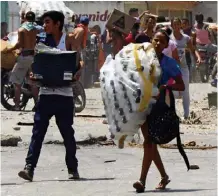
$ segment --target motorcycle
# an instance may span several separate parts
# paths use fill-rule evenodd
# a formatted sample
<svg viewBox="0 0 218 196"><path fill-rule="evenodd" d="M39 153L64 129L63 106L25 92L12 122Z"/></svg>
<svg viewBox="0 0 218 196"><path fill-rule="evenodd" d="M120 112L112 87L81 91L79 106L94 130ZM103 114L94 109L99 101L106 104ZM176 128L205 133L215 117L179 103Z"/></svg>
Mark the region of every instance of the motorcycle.
<svg viewBox="0 0 218 196"><path fill-rule="evenodd" d="M218 75L216 74L218 74L217 70L218 66L217 61L217 54L216 56L216 62L213 69L212 74L212 79L211 86L218 88L217 87L217 81Z"/></svg>
<svg viewBox="0 0 218 196"><path fill-rule="evenodd" d="M14 84L10 82L10 76L11 70L1 69L1 103L4 108L8 110L13 110L14 106L15 105L13 100L15 95L15 88ZM83 86L80 81L76 79L77 80L74 80L72 85L74 98L75 104L75 113L79 113L83 111L86 105L86 95ZM22 84L21 91L21 97L20 106L21 110L25 110L26 107L29 100L33 98L33 96L31 90L31 86L28 84L26 79L25 79Z"/></svg>
<svg viewBox="0 0 218 196"><path fill-rule="evenodd" d="M14 102L15 90L14 84L11 83L9 79L10 79L10 75L11 71L9 70L1 69L1 103L4 108L8 110L13 110L14 106ZM22 85L21 92L21 97L20 108L22 109L26 107L27 103L32 97L32 93L26 87L25 89L26 84L25 80Z"/></svg>
<svg viewBox="0 0 218 196"><path fill-rule="evenodd" d="M209 53L208 50L208 46L206 45L201 45L199 46L198 47L198 51L201 57L202 62L199 67L200 77L202 82L204 83L208 82L212 72L213 68L216 63L216 59L215 54Z"/></svg>

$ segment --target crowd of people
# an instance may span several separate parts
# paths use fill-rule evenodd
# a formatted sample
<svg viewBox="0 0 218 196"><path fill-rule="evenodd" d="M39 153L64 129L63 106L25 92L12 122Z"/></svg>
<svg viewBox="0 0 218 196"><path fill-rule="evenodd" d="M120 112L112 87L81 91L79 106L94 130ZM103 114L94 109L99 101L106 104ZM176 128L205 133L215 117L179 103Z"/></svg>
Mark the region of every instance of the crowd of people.
<svg viewBox="0 0 218 196"><path fill-rule="evenodd" d="M197 45L208 44L208 50L216 50L215 46L211 42L211 36L206 25L202 14L196 15L196 23L192 29L189 19L172 18L170 26L156 25L157 21L165 17L161 17L157 18L146 11L139 15L138 9L134 8L129 10L129 15L135 18L135 23L131 31L128 35L122 33L115 28L106 29L101 38L102 45L106 56L111 54L113 57L126 45L130 43L139 43L150 42L153 46L158 58L162 71L162 75L159 82L159 90L168 88L180 92L183 100L184 116L185 119L189 118L190 99L189 90L190 70L192 66L200 66L201 62L201 57L198 52ZM73 32L63 33L64 21L64 16L61 12L55 11L50 11L43 14L40 21L35 21L35 14L31 11L24 14L22 19L22 23L18 31L18 42L11 48L4 51L5 53L18 49L20 50L20 55L12 71L11 80L16 85L15 94L15 110L20 110L19 106L21 90L21 83L29 72L33 60L35 45L40 42L52 47L55 47L61 50L77 51L78 55L78 71L82 66L82 62L84 58L83 51L86 46L88 31L89 19L85 16L80 17L75 23L75 28ZM36 86L32 84L33 93L36 101L34 120L33 133L26 159L25 168L17 174L22 178L26 180L33 181L34 169L36 168L42 145L51 117L55 116L57 125L64 140L64 144L66 148L66 164L68 169L69 179L79 179L78 165L78 161L76 157L76 144L74 136L74 130L72 127L74 115L74 104L72 87L69 86L57 88L40 87L39 92ZM140 179L132 185L139 192L144 192L148 171L153 160L160 173L161 179L156 189L165 189L170 180L164 167L156 144L152 143L149 139L148 134L148 125L146 121L141 127L142 133L144 137L144 154ZM141 20L146 14L145 28L141 30ZM46 36L39 36L42 32ZM6 33L0 37L6 36ZM96 29L94 29L93 34L95 33Z"/></svg>

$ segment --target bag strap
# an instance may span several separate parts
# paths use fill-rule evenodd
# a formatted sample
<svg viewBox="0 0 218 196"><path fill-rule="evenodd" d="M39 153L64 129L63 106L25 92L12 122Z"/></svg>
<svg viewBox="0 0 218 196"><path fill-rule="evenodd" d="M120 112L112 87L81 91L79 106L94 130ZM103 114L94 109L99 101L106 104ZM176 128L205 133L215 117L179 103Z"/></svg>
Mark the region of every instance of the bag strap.
<svg viewBox="0 0 218 196"><path fill-rule="evenodd" d="M180 132L177 137L177 146L179 150L179 151L183 158L186 164L188 171L190 168L190 166L188 158L185 152L181 143Z"/></svg>
<svg viewBox="0 0 218 196"><path fill-rule="evenodd" d="M173 92L171 88L169 87L166 89L169 91L170 101L170 108L175 110L175 100Z"/></svg>
<svg viewBox="0 0 218 196"><path fill-rule="evenodd" d="M166 89L164 89L160 91L160 95L158 100L156 101L159 101L159 99L162 103L164 101L165 103L166 95Z"/></svg>

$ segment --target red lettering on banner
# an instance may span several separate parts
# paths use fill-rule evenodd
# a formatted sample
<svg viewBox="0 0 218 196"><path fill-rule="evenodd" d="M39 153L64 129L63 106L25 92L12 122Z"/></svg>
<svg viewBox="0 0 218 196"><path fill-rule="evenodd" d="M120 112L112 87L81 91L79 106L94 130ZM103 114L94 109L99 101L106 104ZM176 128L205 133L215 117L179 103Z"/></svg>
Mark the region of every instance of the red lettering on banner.
<svg viewBox="0 0 218 196"><path fill-rule="evenodd" d="M108 10L104 10L106 11L102 14L99 13L101 12L97 11L96 14L75 14L76 19L77 18L83 16L87 16L89 19L91 21L96 22L94 21L99 21L104 22L108 20L111 14L112 13L108 13Z"/></svg>

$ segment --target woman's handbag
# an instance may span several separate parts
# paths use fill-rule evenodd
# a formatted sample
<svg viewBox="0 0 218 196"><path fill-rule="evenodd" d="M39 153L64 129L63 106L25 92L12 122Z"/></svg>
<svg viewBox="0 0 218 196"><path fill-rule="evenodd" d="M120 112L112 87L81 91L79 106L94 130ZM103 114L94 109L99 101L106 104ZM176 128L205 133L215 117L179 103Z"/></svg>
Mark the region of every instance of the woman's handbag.
<svg viewBox="0 0 218 196"><path fill-rule="evenodd" d="M180 132L179 133L180 127L179 129L180 122L179 118L176 113L175 108L175 99L172 90L168 88L169 89L165 89L160 92L160 96L156 103L156 104L153 105L152 110L150 114L147 119L148 125L148 133L150 138L153 143L160 144L164 144L168 143L174 139L175 138L177 138L177 146L181 155L182 155L188 169L189 171L190 167L189 162L181 143ZM170 105L167 105L166 100L167 91L169 91Z"/></svg>

